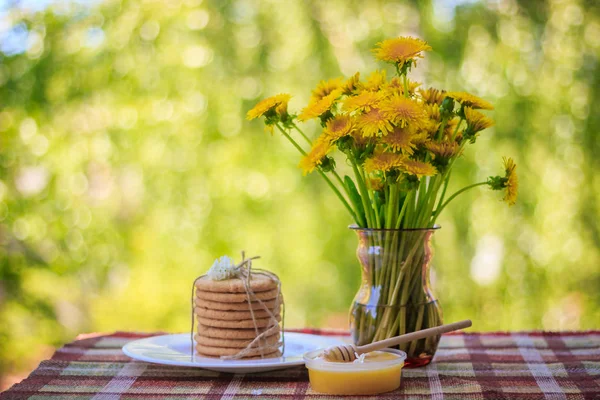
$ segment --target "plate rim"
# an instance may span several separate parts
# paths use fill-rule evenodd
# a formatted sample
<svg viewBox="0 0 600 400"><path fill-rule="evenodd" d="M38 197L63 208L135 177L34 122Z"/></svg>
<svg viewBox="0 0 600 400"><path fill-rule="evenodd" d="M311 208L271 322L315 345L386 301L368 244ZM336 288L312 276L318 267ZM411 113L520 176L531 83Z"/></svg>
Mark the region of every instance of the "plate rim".
<svg viewBox="0 0 600 400"><path fill-rule="evenodd" d="M189 339L189 333L177 333L152 336L131 341L122 346L122 352L127 356L135 360L156 364L195 368L216 369L225 370L229 369L234 370L246 369L249 370L276 367L291 367L305 364L303 357L300 355L289 357L294 359L283 360L284 356L276 358L259 360L221 360L195 356L194 360L181 361L160 359L146 356L140 354L132 351L131 347L146 342L151 342L160 339L179 338L185 336ZM344 342L337 338L328 336L316 335L308 333L288 331L284 333L293 337L310 338L318 338L321 343L326 345L341 344Z"/></svg>

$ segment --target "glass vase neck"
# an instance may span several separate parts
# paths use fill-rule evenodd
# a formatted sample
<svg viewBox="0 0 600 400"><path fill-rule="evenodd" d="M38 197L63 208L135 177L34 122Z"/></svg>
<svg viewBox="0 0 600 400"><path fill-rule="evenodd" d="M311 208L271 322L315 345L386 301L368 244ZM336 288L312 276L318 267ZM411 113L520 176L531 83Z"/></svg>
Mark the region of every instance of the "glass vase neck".
<svg viewBox="0 0 600 400"><path fill-rule="evenodd" d="M441 226L436 224L432 227L422 228L404 228L400 229L388 228L390 229L382 228L363 228L354 224L347 227L350 229L359 232L408 232L431 231L435 231L441 229Z"/></svg>

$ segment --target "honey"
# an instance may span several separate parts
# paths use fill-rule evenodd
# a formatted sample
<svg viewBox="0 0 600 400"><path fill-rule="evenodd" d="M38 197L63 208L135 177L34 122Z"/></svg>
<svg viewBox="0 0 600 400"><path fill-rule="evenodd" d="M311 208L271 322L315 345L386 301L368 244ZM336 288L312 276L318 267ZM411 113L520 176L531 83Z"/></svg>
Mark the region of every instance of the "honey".
<svg viewBox="0 0 600 400"><path fill-rule="evenodd" d="M335 395L368 395L388 392L399 388L401 383L401 371L407 354L401 351L388 349L389 350L371 352L353 362L328 362L321 357L322 349L306 353L304 357L312 389L317 392Z"/></svg>

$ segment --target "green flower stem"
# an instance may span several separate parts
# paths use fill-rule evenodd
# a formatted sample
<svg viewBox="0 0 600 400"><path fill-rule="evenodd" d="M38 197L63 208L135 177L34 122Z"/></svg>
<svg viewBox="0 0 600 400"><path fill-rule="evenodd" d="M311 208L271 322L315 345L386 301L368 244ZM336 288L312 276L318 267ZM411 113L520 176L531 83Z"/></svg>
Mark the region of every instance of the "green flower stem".
<svg viewBox="0 0 600 400"><path fill-rule="evenodd" d="M365 182L366 188L367 186L367 191L369 194L369 201L371 202L374 215L375 224L376 224L374 228L379 228L381 225L381 217L379 209L375 200L375 195L374 191L370 189L370 184L366 179L366 178L361 170L361 173ZM373 196L371 197L370 193L373 193ZM388 189L389 188L384 189L387 191Z"/></svg>
<svg viewBox="0 0 600 400"><path fill-rule="evenodd" d="M383 286L385 281L386 283L391 275L394 263L390 259L394 253L391 249L392 241L390 237L393 233L389 231L383 233L384 237L383 242L384 247L383 254L383 260L382 265L378 274L378 283ZM385 225L385 229L390 229L392 225L393 212L395 203L396 187L396 183L386 186L386 196ZM382 296L386 296L386 290L383 290ZM379 220L377 225L383 227Z"/></svg>
<svg viewBox="0 0 600 400"><path fill-rule="evenodd" d="M400 213L398 216L396 223L395 229L400 229L406 209L408 203L408 199L409 195L407 195L404 199Z"/></svg>
<svg viewBox="0 0 600 400"><path fill-rule="evenodd" d="M407 278L406 279L407 272L410 274L409 270L411 265L413 250L409 251L409 252L405 257L404 250L408 241L406 236L411 236L407 233L403 239L401 245L400 251L399 252L401 264L400 267L400 273L396 282L394 288L390 297L390 304L395 304L398 296L399 291L402 286L406 282ZM401 303L402 306L404 303Z"/></svg>
<svg viewBox="0 0 600 400"><path fill-rule="evenodd" d="M358 172L360 177L359 184L361 184L364 189L364 193L366 193L366 199L365 197L366 206L371 214L371 221L370 228L378 228L381 226L379 208L375 200L375 193L367 188L368 177L365 170L358 167ZM379 284L380 280L378 280L378 272L382 270L385 266L381 264L381 258L374 254L370 254L371 260L371 265L375 265L372 278L374 283ZM374 247L380 247L381 243L381 237L377 234L370 237L371 245ZM365 196L361 194L361 199Z"/></svg>
<svg viewBox="0 0 600 400"><path fill-rule="evenodd" d="M393 220L392 222L394 207L395 209L396 195L397 194L396 187L396 183L388 186L389 190L388 199L385 222L385 228L389 230L392 226Z"/></svg>
<svg viewBox="0 0 600 400"><path fill-rule="evenodd" d="M407 196L406 200L405 200L407 204L405 215L403 222L404 222L403 226L399 227L405 229L410 227L410 220L412 219L412 215L414 207L416 192L416 190L411 190Z"/></svg>
<svg viewBox="0 0 600 400"><path fill-rule="evenodd" d="M424 197L424 201L419 208L420 208L419 216L418 221L418 227L429 227L429 221L431 217L439 189L443 181L436 176L429 179L429 180L425 196Z"/></svg>
<svg viewBox="0 0 600 400"><path fill-rule="evenodd" d="M367 189L366 192L368 196L367 199L370 203L376 219L372 220L372 222L376 222L377 224L374 228L381 228L382 226L380 222L380 218L379 211L377 204L375 200L375 192L371 190L368 190L367 184L369 176L363 168L358 168L365 188Z"/></svg>
<svg viewBox="0 0 600 400"><path fill-rule="evenodd" d="M389 282L393 282L396 274L396 268L398 253L393 249L396 249L398 240L398 232L388 231L385 232L385 241L384 258L385 274L381 277L382 295L385 296L386 301L390 298L389 287ZM392 229L394 226L394 219L398 214L398 183L395 182L389 186L389 197L387 211L387 215L385 219L385 229Z"/></svg>
<svg viewBox="0 0 600 400"><path fill-rule="evenodd" d="M405 243L406 243L406 240L402 240L403 238L394 238L396 239L401 239L400 249L398 252L394 251L396 259L392 262L393 270L391 273L390 279L388 282L388 296L387 294L388 304L389 304L398 286L401 281L402 275L402 271L399 262L402 262ZM395 229L400 229L401 224L408 205L410 201L409 198L413 192L410 192L405 198L401 209L397 219ZM392 245L392 249L396 249L397 244ZM397 233L398 237L402 235L402 233ZM393 282L397 282L396 286Z"/></svg>
<svg viewBox="0 0 600 400"><path fill-rule="evenodd" d="M417 188L414 190L415 194L415 199L411 202L410 206L412 206L411 212L407 221L406 228L419 228L418 223L418 219L421 208L421 204L423 203L425 195L425 191L426 179L422 178L419 182Z"/></svg>
<svg viewBox="0 0 600 400"><path fill-rule="evenodd" d="M412 288L415 283L418 283L422 276L421 271L422 262L421 258L422 254L420 254L416 257L417 250L422 249L422 244L424 233L415 235L415 239L405 261L406 269L406 276L404 280L401 292L399 304L401 308L400 333L402 334L414 329L409 329L411 326L407 322L406 318L410 316L407 315L407 307L411 305L421 304L424 302L417 297L412 296ZM411 301L409 305L409 298L411 298Z"/></svg>
<svg viewBox="0 0 600 400"><path fill-rule="evenodd" d="M420 228L419 223L419 216L421 209L421 205L425 199L425 193L426 189L425 188L426 184L425 179L422 179L417 190L417 194L413 212L412 217L410 228Z"/></svg>
<svg viewBox="0 0 600 400"><path fill-rule="evenodd" d="M356 214L341 193L325 173L318 167L317 170L342 203L348 211L356 223L359 223ZM275 124L281 132L296 148L304 157L307 154L298 144L279 124Z"/></svg>
<svg viewBox="0 0 600 400"><path fill-rule="evenodd" d="M385 287L384 282L388 282L394 272L393 271L395 264L395 253L393 250L395 241L390 236L397 237L397 232L386 231L384 234L384 256L383 263L380 274L380 282L384 289L382 295L387 297L388 292ZM388 194L387 198L385 224L385 229L391 229L393 226L394 211L396 210L397 198L396 200L398 183L394 183L387 186L387 192Z"/></svg>
<svg viewBox="0 0 600 400"><path fill-rule="evenodd" d="M464 119L461 117L454 131L452 136L451 141L454 141L458 131L461 124Z"/></svg>
<svg viewBox="0 0 600 400"><path fill-rule="evenodd" d="M312 146L312 142L311 141L308 137L296 124L292 122L292 125L296 131L298 131L301 135L307 142L308 144Z"/></svg>
<svg viewBox="0 0 600 400"><path fill-rule="evenodd" d="M396 224L400 210L401 205L403 205L403 200L404 200L401 196L401 191L399 188L400 184L396 184L395 186L396 194L396 199L394 203L394 207L392 215L393 215L393 219L392 221L391 228L393 228Z"/></svg>
<svg viewBox="0 0 600 400"><path fill-rule="evenodd" d="M404 96L408 98L409 97L408 82L406 74L401 75L403 76L404 95Z"/></svg>
<svg viewBox="0 0 600 400"><path fill-rule="evenodd" d="M450 196L446 202L441 205L442 206L437 209L436 209L432 216L432 219L434 222L444 208L455 198L462 193L466 191L475 187L483 185L487 185L487 181L483 181L478 183L467 186L460 190L456 192L451 196Z"/></svg>
<svg viewBox="0 0 600 400"><path fill-rule="evenodd" d="M386 271L385 276L382 281L380 285L382 286L382 295L385 302L384 304L389 304L389 299L391 299L392 294L390 290L391 282L395 281L397 272L398 270L397 266L398 262L398 253L396 250L398 247L398 240L401 233L394 231L388 231L387 234L392 237L391 242L388 236L388 242L390 244L386 246L386 250L388 253L386 265Z"/></svg>
<svg viewBox="0 0 600 400"><path fill-rule="evenodd" d="M450 176L454 164L457 159L463 151L466 145L466 141L463 141L458 151L456 156L451 160L444 174L442 179L446 182L444 190L436 207L436 211L441 210L440 207L443 203L444 198L449 181ZM433 226L435 223L435 221L439 215L434 213L431 217L431 222L429 223Z"/></svg>
<svg viewBox="0 0 600 400"><path fill-rule="evenodd" d="M354 159L350 161L358 184L358 188L365 213L365 218L367 221L367 227L373 228L374 226L376 216L372 214L373 210L372 204L374 203L369 204L369 198L370 200L369 192L365 184L365 180ZM375 266L371 272L371 279L374 284L377 282L377 272L379 269L376 263L377 257L373 254L369 254L369 264ZM373 243L369 243L370 246L375 245L379 242L376 237L369 236L369 242L375 242Z"/></svg>
<svg viewBox="0 0 600 400"><path fill-rule="evenodd" d="M424 223L429 227L433 227L435 223L431 221L431 217L433 212L436 208L436 202L441 188L444 184L444 180L442 176L437 177L435 190L432 194L430 198L430 203L428 204L428 208L427 213L424 217Z"/></svg>
<svg viewBox="0 0 600 400"><path fill-rule="evenodd" d="M334 176L340 185L345 188L344 182L343 181L337 172L338 171L333 170L331 171Z"/></svg>
<svg viewBox="0 0 600 400"><path fill-rule="evenodd" d="M369 195L365 183L359 170L354 161L355 160L351 160L352 167L357 180L359 192L360 192L364 210L365 210L365 217L367 221L367 227L374 227L373 224L372 208L370 204L368 204Z"/></svg>
<svg viewBox="0 0 600 400"><path fill-rule="evenodd" d="M409 252L404 258L403 250L400 254L402 265L400 272L400 276L404 279L398 279L396 285L388 302L391 305L398 305L397 303L400 287L403 287L401 298L399 305L401 308L399 326L405 326L406 312L406 307L403 307L407 304L409 292L410 282L412 278L413 272L420 276L420 271L412 271L419 268L410 268L415 265L412 261L420 244L418 239L422 240L421 235L417 235L417 241L413 243ZM386 308L381 322L377 328L381 331L376 334L380 339L382 334L385 338L388 334L387 330L390 326L389 324L394 312L392 308ZM404 237L402 243L408 241L408 237ZM407 236L411 237L414 235L409 235ZM382 333L381 330L385 331Z"/></svg>
<svg viewBox="0 0 600 400"><path fill-rule="evenodd" d="M412 228L420 228L424 227L420 222L422 213L425 211L426 205L428 201L428 190L431 186L431 180L427 177L422 177L418 189L418 200L417 205L415 210L416 212L414 222Z"/></svg>
<svg viewBox="0 0 600 400"><path fill-rule="evenodd" d="M275 124L275 125L281 132L292 144L303 156L307 156L307 152L286 132L279 124Z"/></svg>
<svg viewBox="0 0 600 400"><path fill-rule="evenodd" d="M445 128L448 120L446 116L444 116L443 115L441 124L436 136L436 140L439 141L442 139Z"/></svg>
<svg viewBox="0 0 600 400"><path fill-rule="evenodd" d="M420 330L423 319L423 314L425 305L423 304L422 304L418 306L419 309L418 314L417 321L415 325L415 331ZM414 341L410 342L409 354L413 354L416 349L416 345L418 344L418 341Z"/></svg>
<svg viewBox="0 0 600 400"><path fill-rule="evenodd" d="M443 188L438 204L439 207L439 204L443 204L443 200L444 200L447 189L448 186L451 173L451 171L448 171L448 172L443 179Z"/></svg>
<svg viewBox="0 0 600 400"><path fill-rule="evenodd" d="M355 222L356 222L358 225L359 221L357 217L356 214L349 204L338 189L335 186L322 170L318 169L319 174L320 174L334 192L339 199L350 214Z"/></svg>

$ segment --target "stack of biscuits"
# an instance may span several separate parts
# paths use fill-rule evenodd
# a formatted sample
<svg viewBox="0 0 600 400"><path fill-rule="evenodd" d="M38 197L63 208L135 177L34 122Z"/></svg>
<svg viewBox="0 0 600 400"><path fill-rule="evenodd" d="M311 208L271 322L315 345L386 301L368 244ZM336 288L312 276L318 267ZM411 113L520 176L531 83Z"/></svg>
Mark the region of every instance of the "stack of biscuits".
<svg viewBox="0 0 600 400"><path fill-rule="evenodd" d="M281 357L281 326L280 328L282 298L279 281L275 275L271 274L253 272L248 280L248 287L241 278L218 280L212 280L206 276L199 278L195 284L196 291L194 313L198 323L194 338L196 342L196 350L199 355L207 357L236 358L247 359Z"/></svg>

